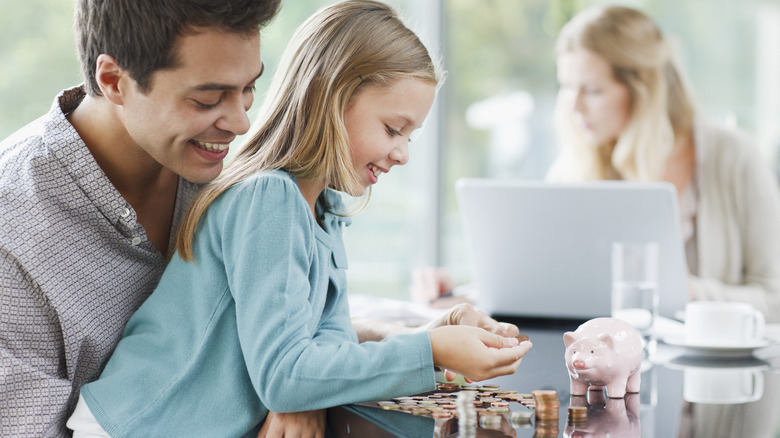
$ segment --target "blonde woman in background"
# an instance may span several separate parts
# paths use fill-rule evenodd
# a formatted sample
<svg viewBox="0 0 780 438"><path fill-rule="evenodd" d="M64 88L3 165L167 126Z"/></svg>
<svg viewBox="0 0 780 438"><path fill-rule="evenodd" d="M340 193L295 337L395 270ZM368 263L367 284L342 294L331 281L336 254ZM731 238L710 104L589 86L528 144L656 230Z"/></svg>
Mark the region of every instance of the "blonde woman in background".
<svg viewBox="0 0 780 438"><path fill-rule="evenodd" d="M562 146L560 155L549 171L548 180L563 182L603 180L664 181L674 184L678 194L689 277L690 298L694 300L719 300L748 302L764 312L768 321L780 322L780 202L777 182L751 140L744 133L705 121L697 116L692 99L667 41L651 19L638 10L617 6L589 8L576 16L562 29L556 44L558 79L560 86L556 108L556 124Z"/></svg>

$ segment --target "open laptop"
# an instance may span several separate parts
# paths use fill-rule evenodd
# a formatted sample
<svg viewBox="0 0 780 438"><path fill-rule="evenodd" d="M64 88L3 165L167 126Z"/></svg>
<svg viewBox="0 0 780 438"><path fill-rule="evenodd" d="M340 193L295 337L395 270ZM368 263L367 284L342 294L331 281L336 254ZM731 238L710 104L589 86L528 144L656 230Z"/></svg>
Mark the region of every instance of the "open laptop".
<svg viewBox="0 0 780 438"><path fill-rule="evenodd" d="M673 185L666 183L638 183L613 181L573 184L557 184L535 181L496 179L463 178L456 181L456 190L479 308L493 316L556 318L584 320L600 316L609 316L611 312L611 246L614 241L659 242L659 315L670 318L684 307L688 299L687 276L676 191Z"/></svg>

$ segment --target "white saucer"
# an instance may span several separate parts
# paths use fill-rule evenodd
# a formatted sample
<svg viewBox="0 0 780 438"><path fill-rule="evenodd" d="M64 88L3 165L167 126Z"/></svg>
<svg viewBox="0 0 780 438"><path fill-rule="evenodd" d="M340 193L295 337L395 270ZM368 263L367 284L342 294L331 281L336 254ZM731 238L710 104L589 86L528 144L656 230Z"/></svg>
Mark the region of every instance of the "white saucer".
<svg viewBox="0 0 780 438"><path fill-rule="evenodd" d="M726 358L747 357L751 356L755 350L767 347L771 344L768 340L762 340L752 344L737 346L717 346L711 345L689 344L684 339L667 337L662 340L667 344L686 348L688 355L695 356L720 357Z"/></svg>

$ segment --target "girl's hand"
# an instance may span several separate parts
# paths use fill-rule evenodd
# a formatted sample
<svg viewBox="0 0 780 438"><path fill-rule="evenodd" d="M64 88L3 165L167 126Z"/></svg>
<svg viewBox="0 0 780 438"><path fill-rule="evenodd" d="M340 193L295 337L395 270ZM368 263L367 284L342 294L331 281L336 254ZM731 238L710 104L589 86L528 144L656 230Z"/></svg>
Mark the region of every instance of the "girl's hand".
<svg viewBox="0 0 780 438"><path fill-rule="evenodd" d="M256 438L286 437L317 438L323 438L325 434L326 410L317 410L315 411L309 411L293 413L281 413L269 412L262 427Z"/></svg>
<svg viewBox="0 0 780 438"><path fill-rule="evenodd" d="M507 337L515 337L519 335L519 330L515 325L496 321L483 312L474 308L470 303L463 303L455 306L441 316L424 327L427 331L437 327L452 325L464 325L478 327L499 335Z"/></svg>
<svg viewBox="0 0 780 438"><path fill-rule="evenodd" d="M435 328L429 331L433 354L434 365L458 373L471 380L479 381L503 375L511 374L515 372L525 354L533 347L530 341L525 341L518 344L518 340L513 337L504 337L480 328L459 325L457 326L447 326Z"/></svg>

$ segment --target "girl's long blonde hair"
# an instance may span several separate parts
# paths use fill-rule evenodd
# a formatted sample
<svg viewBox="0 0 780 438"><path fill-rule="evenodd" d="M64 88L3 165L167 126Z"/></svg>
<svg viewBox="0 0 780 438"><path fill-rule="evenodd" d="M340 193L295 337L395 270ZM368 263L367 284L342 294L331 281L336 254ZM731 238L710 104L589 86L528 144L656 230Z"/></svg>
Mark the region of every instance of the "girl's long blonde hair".
<svg viewBox="0 0 780 438"><path fill-rule="evenodd" d="M581 130L574 122L570 109L558 102L555 115L557 130L563 148L559 159L554 165L556 179L574 181L611 179L616 178L644 181L660 180L663 176L666 161L675 144L675 137L692 129L695 110L692 99L669 44L653 21L639 10L621 6L601 6L588 9L575 16L560 32L555 49L556 56L575 50L586 50L603 58L611 66L614 77L628 88L631 101L629 123L614 145L594 145L585 140Z"/></svg>
<svg viewBox="0 0 780 438"><path fill-rule="evenodd" d="M182 260L193 260L192 246L197 226L206 209L220 194L247 177L262 170L281 169L300 179L325 180L331 188L357 196L362 190L357 173L352 166L349 141L342 117L350 101L363 86L369 83L388 85L405 78L419 79L437 85L440 79L439 69L418 37L404 25L392 8L380 2L368 0L348 0L321 9L297 29L283 55L255 124L255 132L220 175L203 189L193 202L182 222L177 238L176 246Z"/></svg>

